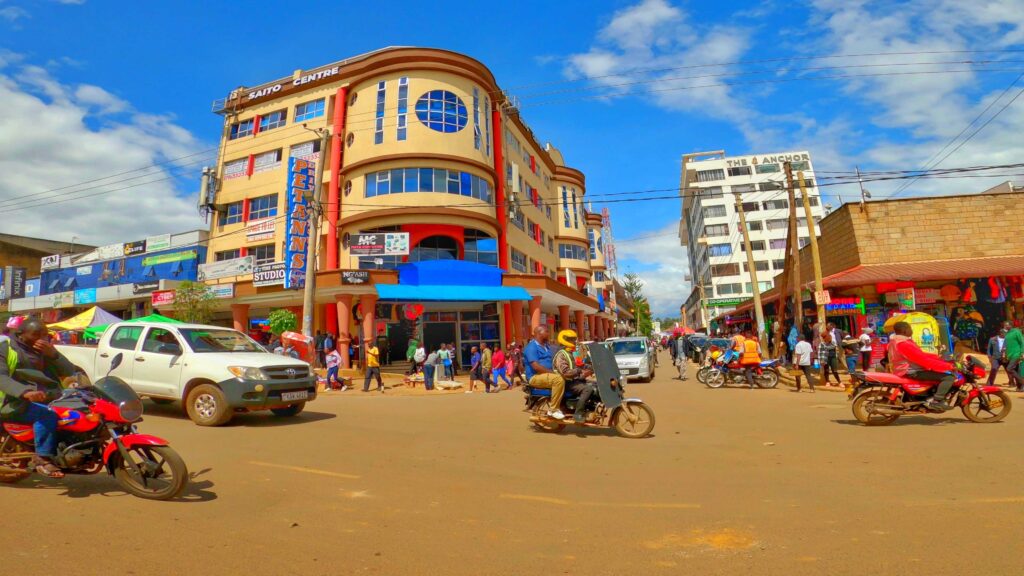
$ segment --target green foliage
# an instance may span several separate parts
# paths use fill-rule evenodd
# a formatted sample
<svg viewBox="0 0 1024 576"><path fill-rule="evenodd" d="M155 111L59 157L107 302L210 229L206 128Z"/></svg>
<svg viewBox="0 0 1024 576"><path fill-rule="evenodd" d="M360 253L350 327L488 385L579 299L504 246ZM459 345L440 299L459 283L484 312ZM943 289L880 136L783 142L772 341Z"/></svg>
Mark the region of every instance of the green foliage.
<svg viewBox="0 0 1024 576"><path fill-rule="evenodd" d="M643 288L644 282L638 274L630 272L624 276L623 288L632 300L632 311L634 315L638 335L649 336L653 333L653 325L649 303L643 295Z"/></svg>
<svg viewBox="0 0 1024 576"><path fill-rule="evenodd" d="M176 319L189 323L208 324L212 319L214 312L214 301L215 297L209 287L202 283L187 281L183 281L175 290L175 298L174 303Z"/></svg>
<svg viewBox="0 0 1024 576"><path fill-rule="evenodd" d="M287 331L295 331L298 326L298 318L292 311L285 309L278 309L271 312L268 317L268 323L271 333L278 336Z"/></svg>

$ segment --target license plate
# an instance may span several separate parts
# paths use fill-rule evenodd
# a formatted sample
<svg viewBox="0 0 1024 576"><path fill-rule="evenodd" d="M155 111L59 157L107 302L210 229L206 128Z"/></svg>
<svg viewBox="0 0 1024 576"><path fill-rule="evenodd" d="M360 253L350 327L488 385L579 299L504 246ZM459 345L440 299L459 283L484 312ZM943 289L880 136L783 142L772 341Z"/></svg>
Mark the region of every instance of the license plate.
<svg viewBox="0 0 1024 576"><path fill-rule="evenodd" d="M304 400L308 399L308 391L299 391L295 392L283 392L281 395L282 400L285 401Z"/></svg>

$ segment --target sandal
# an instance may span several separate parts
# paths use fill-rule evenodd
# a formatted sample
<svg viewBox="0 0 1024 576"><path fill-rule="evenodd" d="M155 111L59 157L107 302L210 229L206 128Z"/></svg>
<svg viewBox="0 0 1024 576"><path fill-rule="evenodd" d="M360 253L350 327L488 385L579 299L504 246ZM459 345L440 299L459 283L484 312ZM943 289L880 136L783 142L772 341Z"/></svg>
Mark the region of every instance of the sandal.
<svg viewBox="0 0 1024 576"><path fill-rule="evenodd" d="M35 462L35 472L43 476L53 479L61 479L65 477L65 474L53 463L47 460L40 459Z"/></svg>

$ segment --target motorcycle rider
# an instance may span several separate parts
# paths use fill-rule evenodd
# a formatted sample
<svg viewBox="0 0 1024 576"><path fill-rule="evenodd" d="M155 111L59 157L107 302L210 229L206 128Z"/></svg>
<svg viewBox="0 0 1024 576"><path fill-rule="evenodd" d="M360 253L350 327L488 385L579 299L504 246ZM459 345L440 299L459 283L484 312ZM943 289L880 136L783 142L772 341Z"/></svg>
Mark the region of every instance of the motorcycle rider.
<svg viewBox="0 0 1024 576"><path fill-rule="evenodd" d="M552 353L548 343L550 335L547 326L539 325L533 331L534 337L527 345L523 353L523 357L528 385L533 388L551 389L550 408L546 414L550 417L561 421L565 417L560 408L565 388L565 380L557 373L553 371L552 360Z"/></svg>
<svg viewBox="0 0 1024 576"><path fill-rule="evenodd" d="M578 399L574 413L574 421L582 424L585 420L585 406L590 397L596 389L594 385L587 382L586 379L592 372L577 365L574 356L577 349L578 334L573 330L563 330L558 334L557 343L563 347L553 356L553 368L564 380L568 389L578 396Z"/></svg>
<svg viewBox="0 0 1024 576"><path fill-rule="evenodd" d="M927 409L940 412L952 409L943 401L956 381L953 371L954 365L937 355L924 352L912 338L912 328L908 322L897 322L894 326L894 334L890 339L887 351L892 372L899 376L917 380L939 382L933 394L924 404Z"/></svg>
<svg viewBox="0 0 1024 576"><path fill-rule="evenodd" d="M759 346L759 341L754 338L751 331L747 330L741 337L742 350L739 362L744 371L745 377L751 390L755 387L754 376L755 368L759 366L762 360L760 355Z"/></svg>
<svg viewBox="0 0 1024 576"><path fill-rule="evenodd" d="M25 384L14 379L13 375L17 369L31 369L43 372L53 379L60 381L75 374L73 365L55 349L51 342L45 325L38 317L29 317L20 324L10 339L0 343L0 359L6 363L7 371L0 370L0 420L33 425L36 453L34 464L36 472L51 478L62 478L64 475L53 462L56 451L56 435L58 420L56 413L40 405L48 400L48 393L35 384Z"/></svg>

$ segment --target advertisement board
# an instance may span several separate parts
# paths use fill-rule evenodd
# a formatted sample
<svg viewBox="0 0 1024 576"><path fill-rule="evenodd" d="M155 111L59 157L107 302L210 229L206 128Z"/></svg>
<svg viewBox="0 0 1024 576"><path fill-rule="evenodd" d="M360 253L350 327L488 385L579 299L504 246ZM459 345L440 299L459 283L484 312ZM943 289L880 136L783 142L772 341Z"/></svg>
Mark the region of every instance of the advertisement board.
<svg viewBox="0 0 1024 576"><path fill-rule="evenodd" d="M69 308L74 306L74 292L62 292L52 295L54 308Z"/></svg>
<svg viewBox="0 0 1024 576"><path fill-rule="evenodd" d="M142 266L148 266L179 261L197 259L197 252L194 250L188 250L186 251L177 252L146 257L142 261Z"/></svg>
<svg viewBox="0 0 1024 576"><path fill-rule="evenodd" d="M3 268L0 289L0 300L9 299L19 299L25 297L27 277L27 269L21 267L7 266Z"/></svg>
<svg viewBox="0 0 1024 576"><path fill-rule="evenodd" d="M370 280L369 271L361 270L357 270L353 271L341 271L341 281L343 285L357 285L368 284Z"/></svg>
<svg viewBox="0 0 1024 576"><path fill-rule="evenodd" d="M306 256L309 237L309 198L313 193L316 168L315 162L298 158L290 157L289 162L288 184L286 188L287 200L287 211L285 249L285 277L284 288L289 289L297 289L305 286L306 272Z"/></svg>
<svg viewBox="0 0 1024 576"><path fill-rule="evenodd" d="M74 291L73 296L74 304L77 306L93 304L97 302L96 293L96 288L88 288Z"/></svg>
<svg viewBox="0 0 1024 576"><path fill-rule="evenodd" d="M253 221L246 226L246 240L249 242L262 240L273 239L275 235L276 227L276 218L272 217Z"/></svg>
<svg viewBox="0 0 1024 576"><path fill-rule="evenodd" d="M234 284L222 284L218 285L209 286L209 289L214 298L221 299L229 299L234 297Z"/></svg>
<svg viewBox="0 0 1024 576"><path fill-rule="evenodd" d="M97 248L97 255L100 260L105 260L121 258L124 254L124 243L117 243L103 246Z"/></svg>
<svg viewBox="0 0 1024 576"><path fill-rule="evenodd" d="M201 281L251 274L255 264L255 256L246 256L233 259L199 265L197 279Z"/></svg>
<svg viewBox="0 0 1024 576"><path fill-rule="evenodd" d="M39 296L41 292L41 278L34 278L27 281L25 285L25 297L28 298Z"/></svg>
<svg viewBox="0 0 1024 576"><path fill-rule="evenodd" d="M61 258L59 254L55 254L47 256L41 258L41 263L40 270L42 271L59 268L60 264Z"/></svg>
<svg viewBox="0 0 1024 576"><path fill-rule="evenodd" d="M175 290L164 290L160 291L154 291L151 296L151 302L154 307L161 306L165 306L174 304L175 298Z"/></svg>
<svg viewBox="0 0 1024 576"><path fill-rule="evenodd" d="M149 293L159 288L159 281L154 280L145 282L135 283L132 286L133 294L142 294Z"/></svg>
<svg viewBox="0 0 1024 576"><path fill-rule="evenodd" d="M277 285L283 285L285 281L285 264L282 262L275 262L275 263L256 266L253 271L253 287L259 287Z"/></svg>
<svg viewBox="0 0 1024 576"><path fill-rule="evenodd" d="M155 236L147 237L145 241L146 252L151 252L165 250L171 247L171 234L164 234Z"/></svg>
<svg viewBox="0 0 1024 576"><path fill-rule="evenodd" d="M123 256L130 256L146 252L146 243L143 239L142 241L136 241L123 244Z"/></svg>
<svg viewBox="0 0 1024 576"><path fill-rule="evenodd" d="M374 256L409 255L410 233L398 232L396 233L371 233L351 234L349 241L349 251L352 256Z"/></svg>

